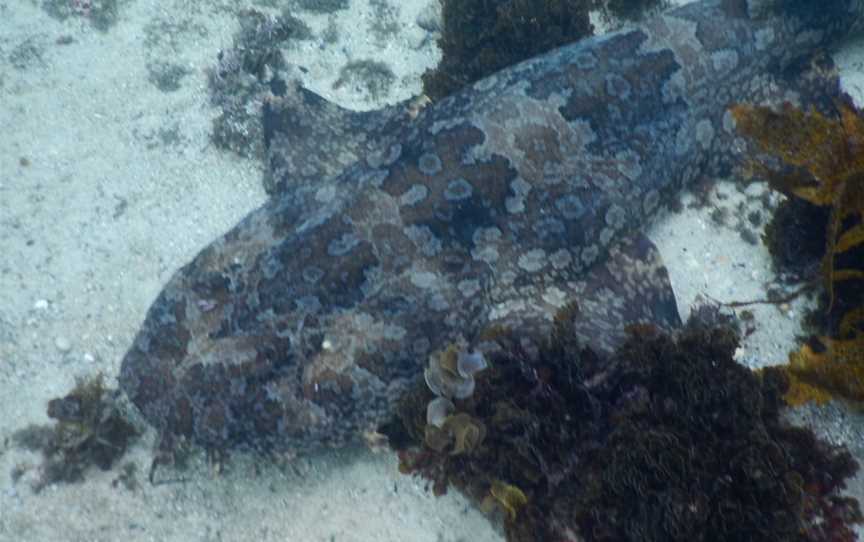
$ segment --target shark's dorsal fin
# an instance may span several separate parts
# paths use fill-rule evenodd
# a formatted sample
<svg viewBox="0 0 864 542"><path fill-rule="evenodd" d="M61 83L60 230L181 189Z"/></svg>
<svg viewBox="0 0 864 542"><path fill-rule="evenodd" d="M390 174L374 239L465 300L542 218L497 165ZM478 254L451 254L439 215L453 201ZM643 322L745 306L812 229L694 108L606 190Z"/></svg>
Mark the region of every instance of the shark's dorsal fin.
<svg viewBox="0 0 864 542"><path fill-rule="evenodd" d="M316 182L335 177L351 164L370 153L386 147L397 127L408 121L407 106L401 104L365 112L352 111L341 107L302 87L297 80L280 85L277 93L264 103L262 121L268 167L265 187L271 196L281 193L298 182L309 180Z"/></svg>

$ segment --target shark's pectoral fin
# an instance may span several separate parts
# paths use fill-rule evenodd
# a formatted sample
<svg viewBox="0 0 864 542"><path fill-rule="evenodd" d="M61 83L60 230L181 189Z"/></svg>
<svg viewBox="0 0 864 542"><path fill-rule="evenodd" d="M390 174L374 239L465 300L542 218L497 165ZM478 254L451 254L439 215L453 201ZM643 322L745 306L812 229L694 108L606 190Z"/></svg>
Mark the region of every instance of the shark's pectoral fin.
<svg viewBox="0 0 864 542"><path fill-rule="evenodd" d="M334 177L343 172L345 168L371 153L387 147L390 141L398 132L397 127L404 124L409 115L407 105L400 104L373 111L360 112L344 109L292 81L284 85L275 96L271 97L263 106L262 121L268 167L264 185L270 195L279 194L299 183L320 181Z"/></svg>
<svg viewBox="0 0 864 542"><path fill-rule="evenodd" d="M625 337L626 327L637 324L648 324L669 331L682 325L667 270L655 245L646 237L641 234L626 240L611 250L605 262L593 266L583 279L572 285L572 304L566 314L567 324L583 343L598 352L612 352Z"/></svg>
<svg viewBox="0 0 864 542"><path fill-rule="evenodd" d="M636 324L649 324L668 331L681 326L676 301L665 266L655 245L644 235L639 234L624 240L610 250L606 259L570 279L543 286L531 285L519 290L513 301L500 303L490 316L490 328L508 328L525 335L540 337L549 334L555 315L585 345L602 354L611 353L624 339L627 327Z"/></svg>

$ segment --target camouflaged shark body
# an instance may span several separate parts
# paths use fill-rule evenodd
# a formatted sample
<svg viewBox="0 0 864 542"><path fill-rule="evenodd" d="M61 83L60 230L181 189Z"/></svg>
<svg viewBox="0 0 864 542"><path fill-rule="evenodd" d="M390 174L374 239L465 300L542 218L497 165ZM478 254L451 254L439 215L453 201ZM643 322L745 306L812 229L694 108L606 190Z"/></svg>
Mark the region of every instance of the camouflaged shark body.
<svg viewBox="0 0 864 542"><path fill-rule="evenodd" d="M702 1L676 9L634 28L564 47L499 72L424 110L413 120L400 107L372 113L349 113L294 85L269 102L265 116L271 172L281 191L177 272L157 298L122 366L120 385L160 433L166 450L181 436L215 450L244 445L294 452L346 442L392 415L394 402L421 373L431 353L459 340L475 345L483 329L500 324L529 337L543 337L556 311L575 299L572 330L599 353L614 349L626 324L642 322L669 328L679 324L675 301L656 249L639 233L663 204L698 177L723 170L736 146L728 104L785 96L773 74L826 43L830 32L845 31L861 10L858 2L840 2L805 25L797 16L749 18L743 2Z"/></svg>

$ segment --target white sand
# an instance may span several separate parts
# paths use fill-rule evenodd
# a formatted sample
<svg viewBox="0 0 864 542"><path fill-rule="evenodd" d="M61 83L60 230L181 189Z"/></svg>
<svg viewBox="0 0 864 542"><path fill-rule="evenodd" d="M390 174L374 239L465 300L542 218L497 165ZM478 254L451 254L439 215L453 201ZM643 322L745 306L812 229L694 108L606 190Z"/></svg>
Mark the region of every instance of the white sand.
<svg viewBox="0 0 864 542"><path fill-rule="evenodd" d="M9 435L29 423L46 423L45 402L68 391L77 377L103 372L113 386L121 359L154 296L175 269L264 200L258 164L216 149L209 141L210 119L217 113L209 104L204 70L214 64L218 49L230 47L241 2L218 0L207 2L136 0L121 2L120 22L106 33L98 31L83 17L54 20L34 1L0 2L0 385L0 541L169 540L442 541L502 539L482 516L456 494L435 500L418 481L398 474L394 456L351 450L297 460L288 468L256 463L252 457L235 457L226 473L212 477L199 453L181 483L151 487L144 479L135 491L111 484L119 472L91 472L84 483L49 487L37 495L30 488L35 470L13 484L10 472L17 465L38 463L39 457L12 446ZM396 84L383 101L406 99L419 91L419 75L438 60L432 38L415 23L427 1L402 2L393 15L400 32L385 39L370 31L379 3L353 0L351 9L331 16L297 12L318 34L332 24L340 36L335 43L301 45L290 60L308 67L308 87L349 107L368 108L377 106L349 85L332 89L339 68L351 60L372 58L386 62L396 74ZM687 211L658 225L658 238L684 311L699 291L725 301L756 297L772 279L763 248L742 243L731 227L714 225L704 214ZM784 312L771 307L756 308L756 331L741 350L747 364L781 361L792 344L800 309L797 305ZM833 437L862 450L860 423L833 407L808 411L807 416ZM167 57L189 70L178 91L165 93L148 81L147 64ZM125 458L146 475L154 436L151 430ZM839 57L854 90L864 57L848 47ZM726 185L716 188L736 198L744 197ZM70 44L57 44L64 35L73 39Z"/></svg>

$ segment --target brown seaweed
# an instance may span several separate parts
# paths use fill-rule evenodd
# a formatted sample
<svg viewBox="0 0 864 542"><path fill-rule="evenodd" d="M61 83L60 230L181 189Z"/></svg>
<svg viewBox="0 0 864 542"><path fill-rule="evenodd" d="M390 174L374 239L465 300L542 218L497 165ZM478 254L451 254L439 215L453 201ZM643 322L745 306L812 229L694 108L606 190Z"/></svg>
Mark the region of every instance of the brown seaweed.
<svg viewBox="0 0 864 542"><path fill-rule="evenodd" d="M509 541L573 540L577 534L585 540L800 540L854 540L852 526L863 521L857 501L838 495L858 466L848 451L822 442L809 430L788 425L779 417L789 380L783 371L772 369L758 375L733 361L738 336L729 327L692 321L685 329L670 336L646 325L631 327L627 341L609 359L597 355L574 338L563 315L539 359L521 350L518 336L498 337L503 350L490 361L491 367L478 375L476 393L455 405L457 410L487 427L483 444L458 456L423 444L424 406L430 395L422 390L405 398L398 428L415 439L400 450L401 471L426 478L437 495L453 486L474 498L487 511L499 510Z"/></svg>

